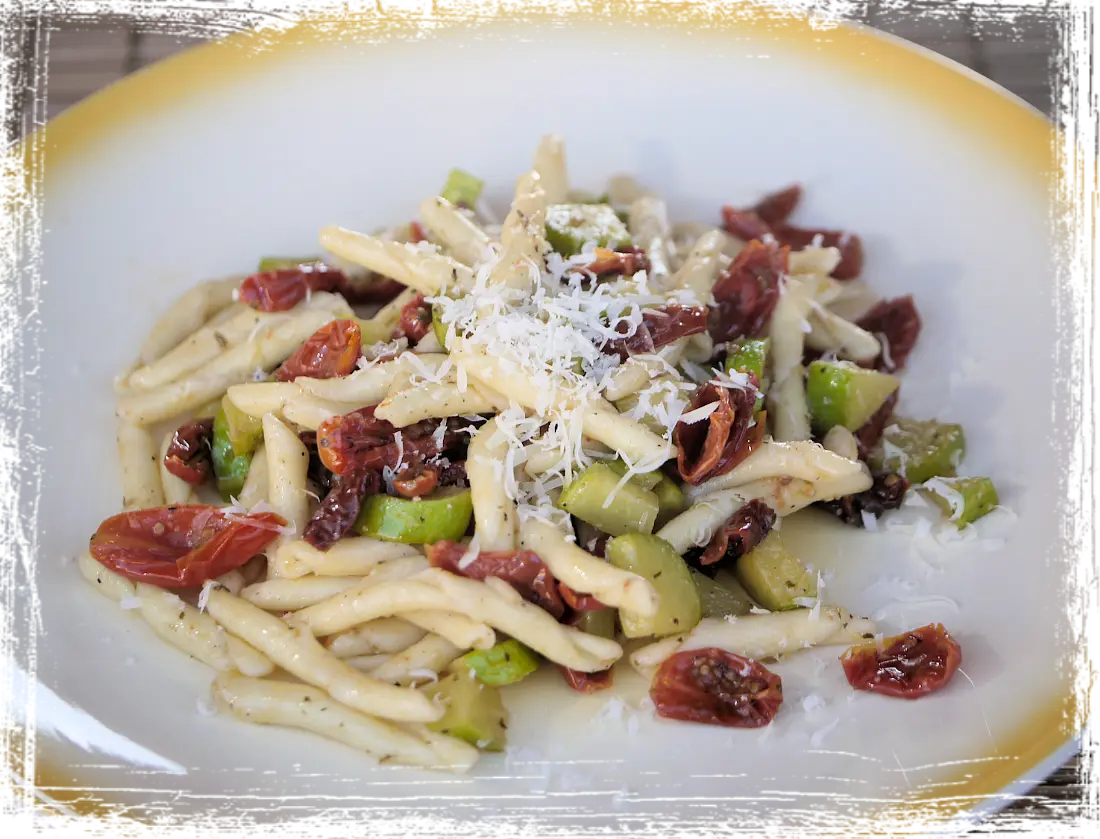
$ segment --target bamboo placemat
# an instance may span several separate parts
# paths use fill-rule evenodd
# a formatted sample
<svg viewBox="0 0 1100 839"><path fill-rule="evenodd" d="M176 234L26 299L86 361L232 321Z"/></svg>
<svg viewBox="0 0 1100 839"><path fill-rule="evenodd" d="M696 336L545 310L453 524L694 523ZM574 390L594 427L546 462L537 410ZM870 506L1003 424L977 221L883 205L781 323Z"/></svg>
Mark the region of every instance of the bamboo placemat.
<svg viewBox="0 0 1100 839"><path fill-rule="evenodd" d="M81 98L140 67L238 27L305 7L309 0L0 0L0 147L7 147ZM1000 82L1051 116L1095 151L1100 150L1100 0L803 0L805 4L893 32L959 61ZM970 833L981 839L1100 836L1100 786L1096 768L1100 741L1095 741L1029 794ZM0 807L0 839L43 839L47 836Z"/></svg>

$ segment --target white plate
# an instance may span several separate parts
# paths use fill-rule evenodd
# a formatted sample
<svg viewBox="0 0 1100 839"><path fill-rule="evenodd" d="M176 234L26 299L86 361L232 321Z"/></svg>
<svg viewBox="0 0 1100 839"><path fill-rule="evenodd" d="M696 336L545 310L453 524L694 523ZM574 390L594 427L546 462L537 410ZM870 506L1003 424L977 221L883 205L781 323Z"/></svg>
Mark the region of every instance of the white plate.
<svg viewBox="0 0 1100 839"><path fill-rule="evenodd" d="M1046 406L1063 399L1051 371L1055 326L1047 221L1050 125L1006 94L901 43L855 29L770 28L759 20L664 21L656 13L613 6L634 22L563 19L563 25L443 26L420 38L353 19L340 25L339 44L307 27L292 33L205 47L141 72L59 118L46 131L40 443L44 444L37 581L43 631L38 646L39 780L53 798L135 805L130 814L213 812L271 819L329 812L381 820L439 819L458 832L487 835L520 815L550 829L623 820L636 836L670 827L873 819L957 813L1030 773L1068 740L1059 726L1071 691L1058 666L1067 638L1060 585L1068 567L1058 548L1061 458ZM754 732L662 722L606 696L573 695L550 673L509 693L511 749L460 778L386 766L314 736L199 715L211 672L157 641L138 619L89 589L65 557L73 557L101 519L118 510L111 380L134 356L143 333L171 299L200 278L249 270L261 254L310 252L319 227L334 222L361 229L409 218L454 165L485 176L498 207L547 130L565 133L574 184L599 188L610 173L631 172L666 196L673 217L715 221L722 203L744 204L768 189L802 181L808 195L798 221L850 228L865 237L868 282L885 296L913 292L926 324L902 388L905 412L963 422L968 434L967 473L991 475L1017 518L1003 547L982 542L921 560L904 536L854 531L813 513L788 522L783 533L808 562L830 573L827 598L868 615L882 610L888 632L942 619L963 645L965 677L918 703L854 693L844 683L834 647L780 665L787 701L772 727ZM636 706L644 686L625 673L615 694Z"/></svg>

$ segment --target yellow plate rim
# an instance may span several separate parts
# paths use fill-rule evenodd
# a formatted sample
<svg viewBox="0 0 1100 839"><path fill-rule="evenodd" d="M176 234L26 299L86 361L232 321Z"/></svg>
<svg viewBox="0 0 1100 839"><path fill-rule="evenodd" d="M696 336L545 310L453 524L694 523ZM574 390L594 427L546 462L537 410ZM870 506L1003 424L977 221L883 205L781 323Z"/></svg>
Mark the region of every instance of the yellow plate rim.
<svg viewBox="0 0 1100 839"><path fill-rule="evenodd" d="M743 4L719 16L690 3L633 3L628 0L595 0L581 8L552 7L522 10L490 8L471 19L461 8L449 10L446 3L434 3L434 17L397 11L302 16L292 26L240 33L188 49L119 80L67 110L24 140L21 151L30 192L46 163L52 171L100 140L161 108L172 107L233 77L287 58L300 49L320 47L346 38L362 43L410 36L431 19L435 32L495 25L520 26L564 20L579 23L638 23L678 30L774 35L787 45L809 50L858 75L868 62L876 66L876 81L955 122L988 143L991 151L1009 156L1022 171L1047 179L1053 171L1058 130L1039 111L984 77L930 50L859 24L822 25L801 14L757 4ZM1067 686L1018 727L1009 743L1001 743L1000 760L977 776L961 774L949 784L950 796L928 793L882 809L883 833L893 824L936 816L938 820L956 818L983 804L1075 743L1078 699ZM37 760L33 785L46 811L107 817L112 811L112 802L87 789L61 783L62 771ZM24 777L18 765L10 769L17 779Z"/></svg>

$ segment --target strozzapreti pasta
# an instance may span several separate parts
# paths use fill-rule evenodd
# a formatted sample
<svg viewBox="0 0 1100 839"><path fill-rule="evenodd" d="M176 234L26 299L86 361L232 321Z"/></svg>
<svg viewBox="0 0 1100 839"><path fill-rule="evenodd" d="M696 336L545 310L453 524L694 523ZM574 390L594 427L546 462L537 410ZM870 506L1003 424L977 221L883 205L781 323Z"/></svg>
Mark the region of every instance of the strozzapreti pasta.
<svg viewBox="0 0 1100 839"><path fill-rule="evenodd" d="M810 646L845 645L841 663L852 687L912 698L946 686L960 662L960 646L937 624L884 640L871 621L823 600L812 557L794 557L777 534L777 519L813 507L868 530L918 488L960 529L998 504L991 480L957 476L965 446L961 426L895 416L901 371L921 329L913 299L877 300L859 279L865 256L858 235L792 225L801 188L771 193L750 208L722 207L720 226L671 221L663 199L621 175L599 196L571 185L561 138L542 139L500 225L488 221L479 178L454 169L441 192L419 202L420 220L369 234L334 225L319 231L320 256L262 258L255 274L197 284L158 320L131 370L116 382L124 512L103 521L79 562L79 571L105 594L143 618L161 638L213 668L216 706L247 722L304 728L382 759L462 772L507 742L508 687L553 664L573 691L614 690L615 666L622 661L647 680L658 716L740 728L768 725L782 705L782 681L766 665Z"/></svg>

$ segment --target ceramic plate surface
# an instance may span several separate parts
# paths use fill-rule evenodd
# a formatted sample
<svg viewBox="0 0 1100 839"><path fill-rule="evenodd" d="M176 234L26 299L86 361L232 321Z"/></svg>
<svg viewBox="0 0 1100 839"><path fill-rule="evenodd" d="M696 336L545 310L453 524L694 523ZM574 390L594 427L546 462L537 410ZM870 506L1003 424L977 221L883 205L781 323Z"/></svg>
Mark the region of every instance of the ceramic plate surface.
<svg viewBox="0 0 1100 839"><path fill-rule="evenodd" d="M264 820L321 812L444 818L465 832L503 830L506 816L593 825L617 819L637 834L675 824L803 822L912 811L933 798L954 813L1038 772L1068 740L1059 726L1070 689L1057 670L1066 638L1061 589L1066 567L1058 551L1060 453L1050 432L1052 346L1056 344L1047 175L1051 130L1045 121L1003 92L898 42L853 29L770 28L759 22L636 24L567 19L559 25L448 26L411 39L348 24L335 42L313 30L206 47L145 71L65 114L46 131L40 440L44 444L38 575L43 630L38 645L40 778L57 799L70 787L104 789L90 797L134 806L132 813L240 812ZM573 184L599 189L611 173L631 172L666 197L672 218L716 222L722 203L747 204L766 190L801 181L807 191L799 222L850 228L864 237L867 282L884 296L914 293L926 326L901 388L904 414L962 422L968 437L967 473L993 476L1016 523L1003 516L963 547L920 554L906 535L860 532L813 512L787 521L783 534L800 556L827 575L826 599L878 618L887 633L942 620L963 645L965 674L937 695L911 703L851 692L831 647L779 664L787 701L772 727L759 732L660 722L638 707L645 685L624 671L614 696L577 696L548 671L509 692L511 747L461 778L384 765L314 736L199 713L212 673L156 639L140 619L93 591L70 562L99 522L118 510L111 378L134 358L145 330L173 298L199 279L250 270L260 254L312 252L318 228L334 222L362 230L410 218L455 165L487 178L491 203L500 209L545 131L565 134Z"/></svg>

